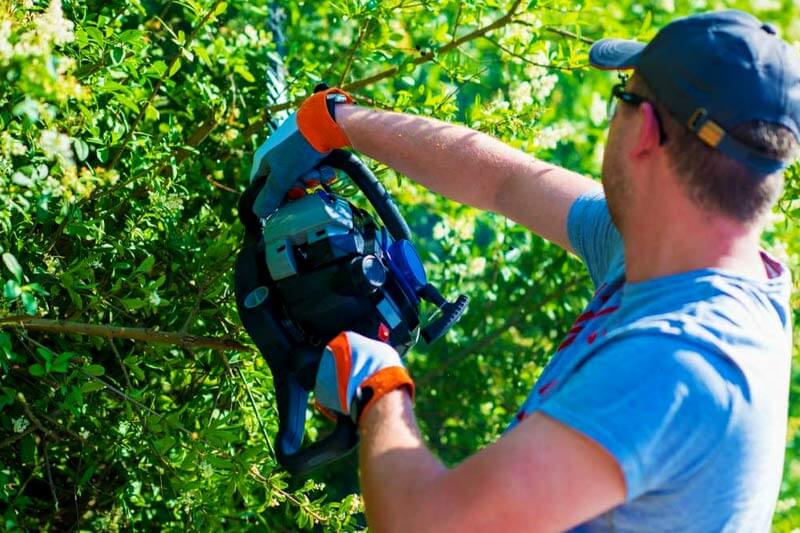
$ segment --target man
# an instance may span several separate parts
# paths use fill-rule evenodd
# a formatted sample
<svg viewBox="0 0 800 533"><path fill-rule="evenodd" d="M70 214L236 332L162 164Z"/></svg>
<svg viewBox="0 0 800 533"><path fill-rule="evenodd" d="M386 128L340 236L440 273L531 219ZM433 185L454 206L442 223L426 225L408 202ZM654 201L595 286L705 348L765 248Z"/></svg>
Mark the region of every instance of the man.
<svg viewBox="0 0 800 533"><path fill-rule="evenodd" d="M556 531L574 528L580 531L768 531L779 488L785 439L791 344L788 270L758 248L766 215L781 192L784 168L793 157L800 137L800 59L771 27L744 13L729 11L688 17L666 26L649 45L607 39L592 46L589 59L598 69L634 69L633 77L613 90L615 104L603 166L602 191L592 180L537 160L479 132L425 118L360 108L336 88L313 95L257 152L253 173L272 172L253 210L260 216L269 215L300 176L306 176L329 149L349 145L454 200L503 214L582 257L598 290L555 354L507 432L498 441L448 470L423 446L412 411L413 383L392 347L345 331L327 346L317 378L316 397L327 408L351 415L359 426L361 478L368 522L375 531Z"/></svg>

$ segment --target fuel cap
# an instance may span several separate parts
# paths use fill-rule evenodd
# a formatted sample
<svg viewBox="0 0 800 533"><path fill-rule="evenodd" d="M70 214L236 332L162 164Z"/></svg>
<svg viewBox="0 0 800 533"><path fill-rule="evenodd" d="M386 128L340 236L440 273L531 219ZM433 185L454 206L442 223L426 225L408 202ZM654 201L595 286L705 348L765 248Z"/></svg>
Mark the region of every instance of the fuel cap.
<svg viewBox="0 0 800 533"><path fill-rule="evenodd" d="M404 280L412 289L416 293L427 284L427 280L423 264L416 250L410 241L406 240L399 240L389 245L388 254L391 261L402 276Z"/></svg>

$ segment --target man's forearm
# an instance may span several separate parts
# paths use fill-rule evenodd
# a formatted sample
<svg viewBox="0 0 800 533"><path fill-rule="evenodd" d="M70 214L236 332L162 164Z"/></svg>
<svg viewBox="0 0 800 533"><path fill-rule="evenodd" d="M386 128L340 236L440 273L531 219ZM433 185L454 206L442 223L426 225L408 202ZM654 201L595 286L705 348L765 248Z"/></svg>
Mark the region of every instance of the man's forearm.
<svg viewBox="0 0 800 533"><path fill-rule="evenodd" d="M361 443L360 450L361 484L369 526L375 531L399 530L404 527L403 518L413 518L415 511L408 508L433 479L446 472L446 468L432 454L425 446L419 434L413 412L411 401L406 391L397 390L380 399L365 415L360 424Z"/></svg>
<svg viewBox="0 0 800 533"><path fill-rule="evenodd" d="M355 149L395 169L428 188L461 203L500 213L528 227L541 236L570 250L570 245L566 232L566 219L570 206L578 195L599 185L590 179L536 159L487 135L462 126L449 124L430 118L364 108L352 105L339 105L336 109L336 120Z"/></svg>
<svg viewBox="0 0 800 533"><path fill-rule="evenodd" d="M338 122L355 149L395 169L426 187L459 202L489 210L496 209L495 201L498 187L511 173L519 170L519 166L527 156L482 133L463 127L424 117L364 108L349 105L337 107L336 116Z"/></svg>

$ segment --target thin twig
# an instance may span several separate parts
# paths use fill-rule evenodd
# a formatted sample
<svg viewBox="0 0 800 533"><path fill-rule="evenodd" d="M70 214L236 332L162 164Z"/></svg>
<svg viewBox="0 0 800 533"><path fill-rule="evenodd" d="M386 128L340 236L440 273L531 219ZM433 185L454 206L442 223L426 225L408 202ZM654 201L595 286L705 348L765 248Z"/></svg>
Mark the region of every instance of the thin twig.
<svg viewBox="0 0 800 533"><path fill-rule="evenodd" d="M453 29L452 31L453 39L455 39L455 36L458 31L461 17L462 11L463 2L459 1L457 7L456 16L455 14Z"/></svg>
<svg viewBox="0 0 800 533"><path fill-rule="evenodd" d="M226 268L214 266L213 270L215 274L211 276L205 276L205 280L198 289L193 307L187 316L187 317L179 331L180 334L185 335L198 312L205 293L212 284L219 280L220 277L228 272ZM238 251L233 249L223 260L219 262L219 265L226 265L233 255L235 255Z"/></svg>
<svg viewBox="0 0 800 533"><path fill-rule="evenodd" d="M117 361L122 371L126 384L127 391L133 388L126 368L122 358L112 338L109 338L108 340Z"/></svg>
<svg viewBox="0 0 800 533"><path fill-rule="evenodd" d="M444 54L457 49L464 44L511 23L522 0L515 0L505 14L491 23L453 40L434 51L427 51L414 59L413 64L417 66L426 63L434 61L436 56ZM304 98L302 98L267 106L251 124L242 132L241 137L247 139L262 130L274 114L296 107ZM399 71L399 67L391 67L380 72L342 86L345 91L353 92L381 80L397 75ZM219 123L206 122L188 137L183 146L196 147L205 141L209 134ZM178 149L175 154L171 154L156 165L156 174L162 174L171 164L180 165L192 153L188 150ZM109 193L128 183L135 182L148 172L140 171L139 173L119 182L107 190ZM218 152L210 159L224 161L230 157L230 150L225 149ZM291 80L284 87L283 92L287 91Z"/></svg>
<svg viewBox="0 0 800 533"><path fill-rule="evenodd" d="M49 458L48 449L48 445L47 447L48 440L44 438L43 443L43 447L44 457L48 481L53 499L56 513L59 511L59 500L58 500L53 480Z"/></svg>
<svg viewBox="0 0 800 533"><path fill-rule="evenodd" d="M522 61L527 64L542 68L549 70L570 71L583 67L586 65L567 66L548 64L541 63L533 61L522 55L511 50L497 41L487 36L483 36L483 38L502 51L517 59Z"/></svg>
<svg viewBox="0 0 800 533"><path fill-rule="evenodd" d="M369 32L371 19L367 19L364 24L360 29L357 39L352 43L350 48L347 52L345 63L345 65L339 78L337 85L341 86L345 81L353 63L355 55Z"/></svg>
<svg viewBox="0 0 800 533"><path fill-rule="evenodd" d="M228 186L222 183L215 180L209 175L206 179L213 187L217 188L226 192L235 194L239 195L239 191Z"/></svg>
<svg viewBox="0 0 800 533"><path fill-rule="evenodd" d="M250 476L258 482L268 487L296 505L313 517L320 523L325 523L326 521L324 518L308 507L308 504L305 505L299 500L291 494L274 485L270 484L268 479L263 476L257 468L250 468L249 471Z"/></svg>
<svg viewBox="0 0 800 533"><path fill-rule="evenodd" d="M1 441L0 442L0 449L4 448L13 444L17 441L20 440L37 429L38 429L35 425L31 425L22 432Z"/></svg>
<svg viewBox="0 0 800 533"><path fill-rule="evenodd" d="M26 416L33 425L47 437L51 436L53 432L49 429L44 426L38 418L32 411L27 401L22 393L17 393L17 399L22 406L24 412Z"/></svg>
<svg viewBox="0 0 800 533"><path fill-rule="evenodd" d="M218 350L252 351L249 347L234 340L154 330L149 328L142 328L122 326L99 325L54 319L49 319L27 316L12 316L0 318L0 328L18 326L30 331L38 331L61 334L76 334L107 338L121 338L151 343L174 345L183 347L206 348Z"/></svg>
<svg viewBox="0 0 800 533"><path fill-rule="evenodd" d="M537 30L544 31L582 42L591 45L596 41L590 38L581 36L573 32L561 28L550 26L539 27L529 22L522 20L516 19L509 22L533 28Z"/></svg>
<svg viewBox="0 0 800 533"><path fill-rule="evenodd" d="M239 376L244 384L247 395L260 428L264 439L271 453L273 458L277 457L271 441L268 434L265 426L261 418L251 390L247 381L240 367L235 368Z"/></svg>
<svg viewBox="0 0 800 533"><path fill-rule="evenodd" d="M39 415L39 416L54 426L58 427L59 430L65 433L82 444L85 444L85 439L78 434L64 426L64 424L47 415L43 413Z"/></svg>

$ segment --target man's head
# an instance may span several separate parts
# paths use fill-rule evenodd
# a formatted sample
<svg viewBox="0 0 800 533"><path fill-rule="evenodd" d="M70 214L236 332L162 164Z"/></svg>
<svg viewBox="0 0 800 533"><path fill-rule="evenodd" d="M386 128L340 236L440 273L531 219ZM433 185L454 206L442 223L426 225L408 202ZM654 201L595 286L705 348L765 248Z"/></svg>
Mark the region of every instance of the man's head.
<svg viewBox="0 0 800 533"><path fill-rule="evenodd" d="M603 170L604 182L612 214L619 225L624 225L625 212L639 184L631 182L637 174L665 169L680 183L682 192L700 209L744 223L756 222L771 206L781 192L783 170L794 157L800 135L800 59L795 51L777 36L771 27L742 12L726 11L679 19L664 28L647 46L632 41L604 40L593 45L589 58L595 66L607 69L635 69L635 73L625 86L616 89L614 98L620 100L618 115L612 122Z"/></svg>

